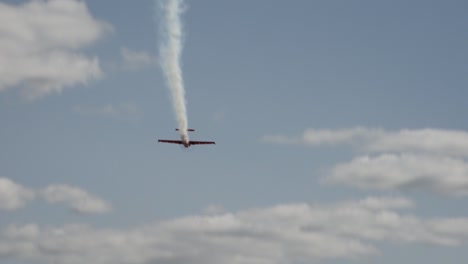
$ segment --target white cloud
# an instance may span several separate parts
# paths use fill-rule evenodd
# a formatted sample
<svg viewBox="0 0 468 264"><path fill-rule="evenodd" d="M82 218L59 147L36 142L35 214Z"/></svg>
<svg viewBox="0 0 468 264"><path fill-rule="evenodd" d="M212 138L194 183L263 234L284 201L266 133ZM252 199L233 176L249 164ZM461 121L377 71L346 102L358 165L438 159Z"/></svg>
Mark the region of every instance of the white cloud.
<svg viewBox="0 0 468 264"><path fill-rule="evenodd" d="M263 141L271 143L284 144L305 144L314 146L323 145L353 144L367 142L380 137L384 134L384 131L380 129L371 129L360 127L356 127L354 128L337 130L321 129L309 129L305 131L301 137L291 137L280 135L273 136L269 135L262 138Z"/></svg>
<svg viewBox="0 0 468 264"><path fill-rule="evenodd" d="M145 67L155 63L156 60L155 57L144 51L134 51L129 49L125 47L121 47L121 54L123 61L122 68L126 70L137 70Z"/></svg>
<svg viewBox="0 0 468 264"><path fill-rule="evenodd" d="M332 145L336 144L351 143L357 144L362 143L366 143L380 138L385 135L384 131L380 129L372 129L360 127L355 128L339 130L318 130L310 129L304 132L303 136L303 140L309 144L314 145L328 144Z"/></svg>
<svg viewBox="0 0 468 264"><path fill-rule="evenodd" d="M41 194L46 201L50 203L62 203L66 204L73 210L79 213L83 214L104 213L109 212L111 208L110 204L103 200L90 194L82 189L66 185L50 185L40 192Z"/></svg>
<svg viewBox="0 0 468 264"><path fill-rule="evenodd" d="M73 111L78 114L94 116L98 116L107 117L129 119L134 119L138 118L141 114L139 107L134 103L128 102L126 103L121 103L111 104L111 103L100 106L91 106L77 105L73 107Z"/></svg>
<svg viewBox="0 0 468 264"><path fill-rule="evenodd" d="M183 263L205 264L224 263L232 264L247 263L309 263L327 259L347 259L371 256L378 253L377 242L400 244L418 243L439 246L457 246L468 239L468 218L447 218L423 219L413 215L401 213L400 210L408 207L413 202L403 198L372 197L359 201L346 201L336 204L285 204L272 207L252 209L238 212L213 215L197 215L126 229L103 229L82 225L67 225L60 227L41 227L34 224L22 226L12 225L0 231L0 258L41 261L49 263L76 264L80 263L111 264Z"/></svg>
<svg viewBox="0 0 468 264"><path fill-rule="evenodd" d="M390 132L374 141L369 142L367 147L370 151L379 152L385 151L396 152L413 152L428 153L440 155L461 156L468 157L468 132L464 131L433 129L407 130L405 129L395 133Z"/></svg>
<svg viewBox="0 0 468 264"><path fill-rule="evenodd" d="M468 195L468 164L465 160L468 156L468 131L436 129L418 129L412 130L404 129L397 131L388 131L381 129L357 127L355 128L334 130L318 129L310 129L304 132L303 137L268 136L264 137L264 141L281 144L305 144L314 146L323 145L333 145L346 144L368 154L346 163L335 165L330 174L325 178L327 182L344 184L365 189L378 189L382 190L395 189L412 189L427 190L448 195L463 196Z"/></svg>
<svg viewBox="0 0 468 264"><path fill-rule="evenodd" d="M363 150L373 152L412 152L429 153L441 155L468 156L468 132L464 131L437 129L417 129L411 130L407 129L403 129L399 131L388 131L376 128L372 128L354 127L356 128L334 130L320 129L309 129L305 131L301 137L273 136L266 136L262 138L263 141L280 144L305 144L313 146L348 144Z"/></svg>
<svg viewBox="0 0 468 264"><path fill-rule="evenodd" d="M374 210L389 209L403 209L413 207L413 204L414 205L412 201L405 198L397 197L368 197L368 198L360 200L358 203L358 205L371 210L374 209Z"/></svg>
<svg viewBox="0 0 468 264"><path fill-rule="evenodd" d="M84 84L93 79L98 78L103 74L97 57L88 57L80 50L92 44L110 30L109 25L92 17L84 1L70 0L49 0L47 1L33 1L18 5L11 5L0 3L0 91L15 87L22 88L22 94L28 99L34 99L53 92L60 92L65 88L80 84Z"/></svg>
<svg viewBox="0 0 468 264"><path fill-rule="evenodd" d="M397 188L404 189L426 189L449 195L453 195L464 196L468 195L468 163L461 159L446 157L431 156L404 154L402 155L385 154L375 157L364 156L356 158L349 162L335 166L330 175L326 177L326 181L333 183L340 183L366 189L393 189Z"/></svg>
<svg viewBox="0 0 468 264"><path fill-rule="evenodd" d="M14 210L24 207L29 202L35 199L42 198L49 204L61 203L66 205L72 210L82 214L87 214L104 213L111 210L111 205L107 202L79 188L71 186L58 184L50 185L42 189L35 190L24 187L7 178L0 177L0 210Z"/></svg>
<svg viewBox="0 0 468 264"><path fill-rule="evenodd" d="M34 191L33 191L14 182L7 178L0 177L0 210L13 210L18 209L24 206L28 202L34 198Z"/></svg>

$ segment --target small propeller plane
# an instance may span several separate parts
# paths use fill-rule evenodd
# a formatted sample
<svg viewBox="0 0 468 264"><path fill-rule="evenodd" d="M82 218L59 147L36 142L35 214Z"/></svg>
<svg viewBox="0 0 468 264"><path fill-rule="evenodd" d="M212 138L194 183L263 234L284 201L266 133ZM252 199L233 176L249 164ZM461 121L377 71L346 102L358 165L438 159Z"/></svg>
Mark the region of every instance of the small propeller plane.
<svg viewBox="0 0 468 264"><path fill-rule="evenodd" d="M213 141L192 141L185 137L181 136L181 140L169 140L159 139L158 142L163 143L167 143L183 145L185 148L189 148L192 145L200 145L215 144L215 142ZM187 129L188 132L193 132L196 130L192 129ZM180 130L176 128L175 130L178 131Z"/></svg>

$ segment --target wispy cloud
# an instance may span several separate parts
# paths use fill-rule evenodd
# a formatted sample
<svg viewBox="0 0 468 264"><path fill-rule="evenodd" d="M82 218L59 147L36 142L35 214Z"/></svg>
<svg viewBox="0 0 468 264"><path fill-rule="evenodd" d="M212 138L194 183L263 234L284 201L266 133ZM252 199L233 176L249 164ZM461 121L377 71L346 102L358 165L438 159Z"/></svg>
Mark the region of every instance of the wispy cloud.
<svg viewBox="0 0 468 264"><path fill-rule="evenodd" d="M468 195L468 165L465 160L468 156L468 131L436 129L429 128L422 129L391 131L375 128L354 127L354 128L333 130L321 129L308 129L299 137L273 136L264 136L263 141L280 144L302 144L310 146L326 146L347 145L368 154L354 159L349 162L336 165L325 179L326 182L343 184L366 189L412 189L427 190L448 195L464 196Z"/></svg>
<svg viewBox="0 0 468 264"><path fill-rule="evenodd" d="M136 119L142 115L141 111L138 106L134 103L130 102L126 102L124 103L113 103L105 104L100 106L78 105L74 106L72 110L78 114L92 116L97 116L114 118L131 119L131 120Z"/></svg>
<svg viewBox="0 0 468 264"><path fill-rule="evenodd" d="M208 206L202 211L206 214L212 215L217 214L221 214L225 212L226 211L223 206L215 204L212 204Z"/></svg>
<svg viewBox="0 0 468 264"><path fill-rule="evenodd" d="M62 0L58 1L48 0L44 1L32 1L18 5L0 4L0 91L15 87L21 88L24 97L31 100L54 92L59 93L65 88L80 84L85 84L89 81L103 76L98 57L88 57L79 50L93 44L107 32L111 30L110 25L94 18L90 13L84 1L70 0Z"/></svg>
<svg viewBox="0 0 468 264"><path fill-rule="evenodd" d="M42 189L33 189L27 188L7 178L0 178L0 210L15 210L24 207L27 203L36 199L42 199L48 203L53 204L59 203L64 204L72 210L82 214L88 214L105 213L111 211L111 205L102 199L89 193L84 190L77 187L67 185L59 184L50 185Z"/></svg>
<svg viewBox="0 0 468 264"><path fill-rule="evenodd" d="M329 145L354 144L372 141L380 137L386 133L380 129L372 129L360 127L356 127L354 128L334 130L324 129L308 129L300 136L269 135L263 136L262 141L270 143L281 144L304 144L312 146Z"/></svg>
<svg viewBox="0 0 468 264"><path fill-rule="evenodd" d="M464 131L453 130L433 129L429 128L425 129L405 129L397 131L388 131L378 128L374 128L354 127L356 128L334 130L320 129L308 129L299 137L290 137L281 135L273 136L266 136L261 139L266 142L281 144L303 144L312 146L329 145L349 145L362 150L373 152L382 152L386 151L399 152L419 152L459 156L468 156L468 132Z"/></svg>
<svg viewBox="0 0 468 264"><path fill-rule="evenodd" d="M59 203L65 204L70 207L74 211L83 214L87 214L104 213L109 212L111 208L110 204L103 200L79 188L66 185L51 185L40 191L40 194L47 202L52 204Z"/></svg>
<svg viewBox="0 0 468 264"><path fill-rule="evenodd" d="M264 208L259 208L213 215L196 215L125 229L94 228L86 225L67 225L59 227L43 227L33 224L21 226L13 225L0 230L0 258L22 259L56 263L76 264L86 262L98 264L131 263L139 264L152 263L188 263L200 264L223 263L309 263L327 259L350 259L358 257L367 257L380 253L377 245L384 243L403 244L431 244L435 246L459 246L468 239L468 217L426 219L401 212L414 204L411 200L397 197L370 197L359 201L344 201L334 204L285 204Z"/></svg>
<svg viewBox="0 0 468 264"><path fill-rule="evenodd" d="M127 70L138 70L151 65L155 64L156 60L156 57L144 51L137 51L131 50L125 47L122 47L120 53L121 51L122 63L122 69Z"/></svg>

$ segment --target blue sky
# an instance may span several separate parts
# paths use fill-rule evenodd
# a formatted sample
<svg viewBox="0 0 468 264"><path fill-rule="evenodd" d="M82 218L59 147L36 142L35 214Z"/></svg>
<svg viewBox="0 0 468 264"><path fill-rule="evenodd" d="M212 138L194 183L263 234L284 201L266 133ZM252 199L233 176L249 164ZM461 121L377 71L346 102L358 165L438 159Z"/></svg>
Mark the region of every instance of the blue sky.
<svg viewBox="0 0 468 264"><path fill-rule="evenodd" d="M0 8L0 257L0 262L26 263L210 263L458 263L467 258L468 218L465 205L468 193L468 127L466 120L468 39L466 1L223 1L188 1L183 17L185 36L182 64L187 100L189 126L197 130L190 138L216 141L216 145L187 148L156 143L158 138L178 139L170 94L158 63L159 22L154 1L96 1L50 0L46 1L1 1Z"/></svg>

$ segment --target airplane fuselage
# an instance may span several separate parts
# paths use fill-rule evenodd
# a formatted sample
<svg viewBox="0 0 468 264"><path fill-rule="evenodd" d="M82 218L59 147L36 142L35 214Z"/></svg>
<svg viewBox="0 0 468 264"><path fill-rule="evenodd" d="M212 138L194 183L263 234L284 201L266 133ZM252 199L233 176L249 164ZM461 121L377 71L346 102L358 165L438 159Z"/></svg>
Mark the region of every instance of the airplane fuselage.
<svg viewBox="0 0 468 264"><path fill-rule="evenodd" d="M181 135L181 137L182 143L185 148L189 148L190 146L190 141L188 137L188 134L187 136L183 135Z"/></svg>
<svg viewBox="0 0 468 264"><path fill-rule="evenodd" d="M182 140L182 143L185 148L189 148L190 146L190 141Z"/></svg>

